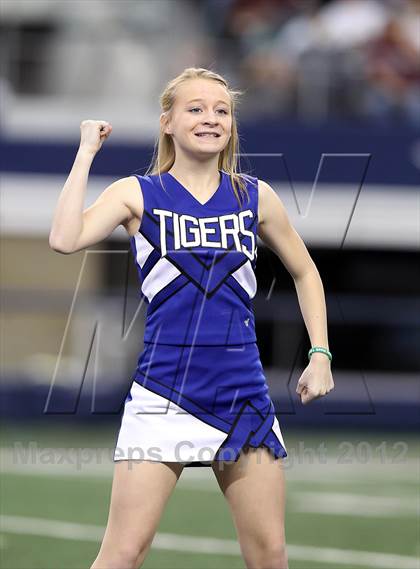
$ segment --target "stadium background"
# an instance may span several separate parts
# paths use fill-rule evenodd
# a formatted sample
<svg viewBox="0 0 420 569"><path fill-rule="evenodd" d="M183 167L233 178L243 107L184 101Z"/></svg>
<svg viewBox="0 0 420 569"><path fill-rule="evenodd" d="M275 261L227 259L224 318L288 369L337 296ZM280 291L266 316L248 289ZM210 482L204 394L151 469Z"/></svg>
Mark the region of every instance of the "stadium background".
<svg viewBox="0 0 420 569"><path fill-rule="evenodd" d="M123 402L142 342L144 307L140 305L137 277L125 233L120 227L106 241L76 255L61 255L48 248L48 236L56 200L72 165L78 147L80 122L87 118L108 120L113 126L113 133L94 160L85 204L89 206L110 182L134 172L144 173L151 159L159 116L158 96L166 81L188 66L207 66L227 76L233 87L246 91L238 110L242 168L274 185L320 271L326 294L335 391L304 408L295 395L296 383L306 364L309 345L292 280L276 257L260 243L258 255L258 292L254 302L259 348L289 454L285 461L288 489L286 528L291 569L418 567L419 472L418 451L419 294L420 38L419 1L334 0L330 1L263 0L17 1L1 0L0 148L1 152L1 477L0 560L3 568L87 568L94 559L106 521L112 476L111 457ZM244 568L227 507L209 468L185 470L165 513L145 568Z"/></svg>

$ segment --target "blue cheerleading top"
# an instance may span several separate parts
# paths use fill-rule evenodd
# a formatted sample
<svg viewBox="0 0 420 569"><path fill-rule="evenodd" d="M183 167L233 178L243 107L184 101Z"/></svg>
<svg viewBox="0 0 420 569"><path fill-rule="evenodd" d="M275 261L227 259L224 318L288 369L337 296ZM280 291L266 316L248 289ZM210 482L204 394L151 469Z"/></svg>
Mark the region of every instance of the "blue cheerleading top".
<svg viewBox="0 0 420 569"><path fill-rule="evenodd" d="M130 238L130 242L141 283L141 295L147 304L147 311L144 341L162 344L185 345L239 345L256 341L255 326L252 301L257 289L255 273L257 253L258 201L258 179L248 175L242 175L249 193L249 201L245 200L241 207L234 193L229 174L219 169L220 183L214 194L203 204L199 201L170 173L143 176L134 174L139 181L144 203L144 211L138 232Z"/></svg>

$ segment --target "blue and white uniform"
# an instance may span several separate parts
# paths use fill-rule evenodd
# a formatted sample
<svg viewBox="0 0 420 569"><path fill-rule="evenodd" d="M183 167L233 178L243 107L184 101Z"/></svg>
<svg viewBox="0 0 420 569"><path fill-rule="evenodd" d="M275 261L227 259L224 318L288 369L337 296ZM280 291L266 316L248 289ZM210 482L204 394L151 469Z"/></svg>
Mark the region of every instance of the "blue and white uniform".
<svg viewBox="0 0 420 569"><path fill-rule="evenodd" d="M258 204L258 179L251 176L244 176L250 199L240 207L228 174L220 169L220 182L216 191L203 205L169 172L156 175L136 176L143 196L144 210L139 230L130 240L141 283L141 294L147 304L147 311L143 350L139 357L131 388L126 398L113 460L134 459L183 462L188 466L205 466L216 460L236 461L242 448L265 446L277 457L288 456L264 374L257 345L252 301L257 289L255 273L257 250Z"/></svg>

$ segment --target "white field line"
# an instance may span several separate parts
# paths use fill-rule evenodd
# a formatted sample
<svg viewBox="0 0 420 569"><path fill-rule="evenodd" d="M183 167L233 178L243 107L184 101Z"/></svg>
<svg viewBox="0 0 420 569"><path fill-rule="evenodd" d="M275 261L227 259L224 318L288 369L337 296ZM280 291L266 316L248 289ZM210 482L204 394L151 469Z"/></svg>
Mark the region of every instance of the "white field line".
<svg viewBox="0 0 420 569"><path fill-rule="evenodd" d="M287 548L289 558L297 560L312 562L331 563L335 565L344 564L350 564L365 567L383 569L419 569L419 560L415 557L383 553L296 545L289 544ZM100 542L104 534L105 528L100 526L65 522L57 520L52 520L2 515L0 519L0 531L8 533L74 540ZM211 554L240 555L239 545L236 541L214 538L204 538L193 536L157 533L152 544L152 548L190 553Z"/></svg>
<svg viewBox="0 0 420 569"><path fill-rule="evenodd" d="M420 514L419 497L403 497L377 496L348 493L320 492L304 492L299 492L291 493L288 502L292 511L297 512L337 515L344 515L356 517L384 517L395 518L409 516L417 517Z"/></svg>

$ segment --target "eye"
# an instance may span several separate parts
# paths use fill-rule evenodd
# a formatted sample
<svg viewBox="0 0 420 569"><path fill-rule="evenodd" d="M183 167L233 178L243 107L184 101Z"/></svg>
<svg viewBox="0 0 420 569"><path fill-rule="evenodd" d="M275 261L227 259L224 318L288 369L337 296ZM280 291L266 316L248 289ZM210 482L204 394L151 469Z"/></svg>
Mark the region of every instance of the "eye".
<svg viewBox="0 0 420 569"><path fill-rule="evenodd" d="M189 112L193 112L195 115L195 111L200 111L202 110L198 107L194 107L194 108L189 109ZM224 109L220 109L216 112L220 112L224 114L224 115L228 115L228 111L227 111Z"/></svg>

